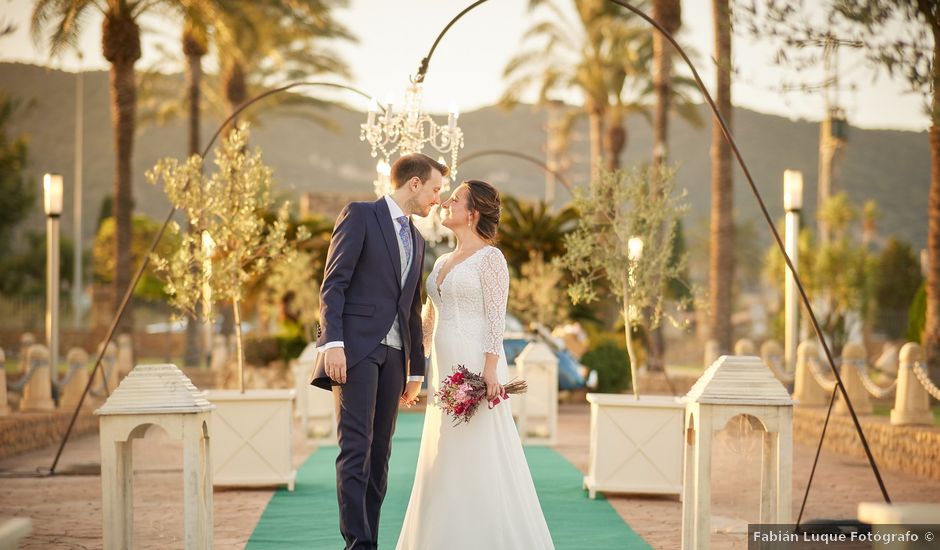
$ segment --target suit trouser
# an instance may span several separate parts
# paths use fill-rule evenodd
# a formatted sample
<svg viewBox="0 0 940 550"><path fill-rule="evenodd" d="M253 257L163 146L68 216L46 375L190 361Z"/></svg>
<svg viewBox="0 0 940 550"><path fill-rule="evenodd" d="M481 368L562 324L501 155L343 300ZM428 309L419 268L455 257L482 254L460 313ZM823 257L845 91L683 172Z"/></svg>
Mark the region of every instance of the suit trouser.
<svg viewBox="0 0 940 550"><path fill-rule="evenodd" d="M405 388L404 351L381 344L365 358L347 369L346 384L333 386L333 391L337 401L339 454L336 461L338 498L340 515L340 530L348 550L369 550L377 548L380 508L386 492L388 465L400 398Z"/></svg>

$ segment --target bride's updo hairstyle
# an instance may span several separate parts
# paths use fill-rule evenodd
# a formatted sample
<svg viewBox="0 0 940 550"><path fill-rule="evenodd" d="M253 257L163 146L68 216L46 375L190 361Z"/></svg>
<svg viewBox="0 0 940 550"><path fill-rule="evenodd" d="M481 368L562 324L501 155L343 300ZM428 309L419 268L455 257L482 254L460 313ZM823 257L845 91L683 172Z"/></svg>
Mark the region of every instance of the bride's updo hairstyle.
<svg viewBox="0 0 940 550"><path fill-rule="evenodd" d="M474 228L476 233L484 240L492 244L496 240L500 216L500 196L498 191L491 185L483 181L475 180L466 180L461 184L468 188L468 206L470 210L478 213L479 217Z"/></svg>

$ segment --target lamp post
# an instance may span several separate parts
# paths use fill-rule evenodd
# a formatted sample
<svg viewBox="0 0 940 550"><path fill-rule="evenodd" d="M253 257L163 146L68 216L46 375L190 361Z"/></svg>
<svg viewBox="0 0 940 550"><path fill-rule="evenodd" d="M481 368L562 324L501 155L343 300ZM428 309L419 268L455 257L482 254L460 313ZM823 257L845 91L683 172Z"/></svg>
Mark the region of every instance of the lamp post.
<svg viewBox="0 0 940 550"><path fill-rule="evenodd" d="M631 309L635 308L630 303L629 296L635 281L635 272L643 253L644 243L641 237L633 236L628 239L627 247L628 263L628 269L623 287L623 312L625 328L625 341L630 362L631 378L631 384L635 399L639 400L637 357L632 342L632 336Z"/></svg>
<svg viewBox="0 0 940 550"><path fill-rule="evenodd" d="M59 219L62 211L63 197L63 178L61 174L53 173L46 173L43 180L44 194L44 208L47 219L47 266L46 287L47 291L45 323L46 327L46 338L50 356L50 364L54 375L58 359L58 331L60 270L59 259Z"/></svg>
<svg viewBox="0 0 940 550"><path fill-rule="evenodd" d="M796 170L784 170L784 207L786 212L785 225L785 251L790 258L794 270L798 269L799 215L802 205L803 176L801 172ZM785 267L785 339L784 352L786 368L792 373L795 369L796 355L799 337L799 299L797 292L796 280L793 273L789 267Z"/></svg>
<svg viewBox="0 0 940 550"><path fill-rule="evenodd" d="M82 274L83 267L82 256L83 247L82 224L82 183L83 161L83 70L79 70L76 75L76 109L75 130L74 175L75 182L74 191L74 257L72 291L73 329L79 329L81 325L83 302L83 289L84 285ZM81 61L83 57L79 51L78 56Z"/></svg>

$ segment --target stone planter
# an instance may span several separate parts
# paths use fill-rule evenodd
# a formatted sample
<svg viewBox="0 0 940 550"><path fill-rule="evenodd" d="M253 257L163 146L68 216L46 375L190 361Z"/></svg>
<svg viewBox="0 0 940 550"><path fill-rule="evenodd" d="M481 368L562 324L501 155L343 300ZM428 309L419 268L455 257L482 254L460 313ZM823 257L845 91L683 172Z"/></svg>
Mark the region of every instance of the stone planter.
<svg viewBox="0 0 940 550"><path fill-rule="evenodd" d="M591 405L591 432L588 474L584 478L584 488L588 490L590 498L595 498L598 491L605 492L652 494L681 494L683 483L683 439L685 406L678 397L649 395L642 395L638 401L632 395L589 393L586 398Z"/></svg>
<svg viewBox="0 0 940 550"><path fill-rule="evenodd" d="M210 441L214 486L261 486L286 485L292 492L296 476L292 461L292 430L294 390L262 389L243 392L235 390L209 390L206 398L216 406L212 418L211 437Z"/></svg>

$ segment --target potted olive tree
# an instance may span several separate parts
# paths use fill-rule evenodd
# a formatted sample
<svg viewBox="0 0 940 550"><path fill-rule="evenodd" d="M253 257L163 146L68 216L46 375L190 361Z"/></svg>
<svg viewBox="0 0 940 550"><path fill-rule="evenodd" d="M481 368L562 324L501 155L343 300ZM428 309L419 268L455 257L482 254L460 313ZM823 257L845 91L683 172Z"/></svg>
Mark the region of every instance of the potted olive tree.
<svg viewBox="0 0 940 550"><path fill-rule="evenodd" d="M260 151L248 151L248 126L241 126L230 132L216 156L212 173L205 173L204 159L194 155L185 161L169 158L160 161L146 176L151 183L162 183L169 199L184 214L190 226L177 250L172 254L153 258L157 273L166 280L170 304L180 311L193 312L200 301L204 302L203 311L211 318L215 303L230 304L235 322L238 390L210 390L207 396L217 407L213 415L211 445L214 485L262 485L285 484L292 490L295 476L291 456L292 404L295 390L263 389L246 390L244 382L244 344L242 311L247 284L263 278L280 264L296 261L297 251L287 241L288 205L283 205L272 223L263 216L272 206L273 171L263 163Z"/></svg>
<svg viewBox="0 0 940 550"><path fill-rule="evenodd" d="M603 172L588 192L576 193L575 204L581 215L578 227L566 237L567 251L560 261L574 276L568 292L574 303L597 300L599 284L604 284L618 300L623 318L626 346L629 357L633 395L591 393L586 397L591 404L591 440L589 472L583 481L592 499L598 490L605 491L643 493L681 493L684 407L677 397L641 395L638 388L637 357L631 335L633 326L655 328L663 318L665 282L680 277L686 259L673 248L684 194L675 193L673 173L662 173L656 189L652 189L652 170L637 169L630 171Z"/></svg>

